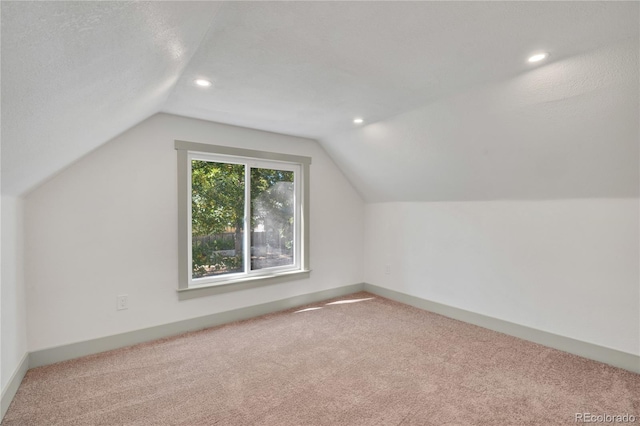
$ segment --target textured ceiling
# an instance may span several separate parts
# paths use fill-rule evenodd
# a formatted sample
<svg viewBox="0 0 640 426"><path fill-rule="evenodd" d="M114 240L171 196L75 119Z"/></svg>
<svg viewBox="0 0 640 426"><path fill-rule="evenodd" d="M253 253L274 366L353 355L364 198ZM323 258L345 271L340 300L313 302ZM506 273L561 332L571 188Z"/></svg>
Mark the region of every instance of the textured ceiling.
<svg viewBox="0 0 640 426"><path fill-rule="evenodd" d="M369 122L380 120L469 87L510 77L529 69L526 59L532 51L542 49L550 51L553 62L638 33L637 5L620 3L546 2L265 2L250 3L235 2L223 6L207 35L164 106L163 111L187 116L315 138L324 138L351 127L353 116L362 116ZM216 90L200 91L192 83L196 76L207 76L216 83Z"/></svg>
<svg viewBox="0 0 640 426"><path fill-rule="evenodd" d="M188 5L172 2L1 2L2 151L2 193L21 194L113 137L158 111L174 86L209 27L219 3L195 2Z"/></svg>
<svg viewBox="0 0 640 426"><path fill-rule="evenodd" d="M639 165L640 155L639 43L638 37L538 67L510 79L475 88L434 102L383 121L332 136L323 142L327 150L368 202L407 201L437 201L638 197L640 181Z"/></svg>
<svg viewBox="0 0 640 426"><path fill-rule="evenodd" d="M638 3L629 2L156 2L2 2L2 193L21 194L107 140L158 111L284 133L319 138L368 200L398 199L388 190L376 194L368 189L377 180L375 169L363 167L362 159L376 154L365 142L356 150L339 147L369 127L353 130L352 117L361 115L371 127L422 108L459 108L458 113L468 115L484 109L479 99L474 111L446 102L454 95L493 85L504 98L505 108L517 108L519 91L502 90L500 85L532 71L525 58L532 51L542 49L552 54L545 68L628 38L638 38ZM434 172L430 185L436 186L428 196L422 191L404 194L399 199L468 198L457 186L444 185L442 176ZM447 163L464 165L472 161L470 148L460 145L445 158ZM402 124L404 135L424 132L419 123L410 120ZM192 83L198 76L212 79L214 87L202 90ZM443 144L460 136L445 127L436 142ZM409 149L399 164L410 163L416 152ZM495 191L511 198L514 191ZM462 178L458 184L476 188ZM394 186L404 181L399 177L391 180ZM571 113L571 106L558 114Z"/></svg>

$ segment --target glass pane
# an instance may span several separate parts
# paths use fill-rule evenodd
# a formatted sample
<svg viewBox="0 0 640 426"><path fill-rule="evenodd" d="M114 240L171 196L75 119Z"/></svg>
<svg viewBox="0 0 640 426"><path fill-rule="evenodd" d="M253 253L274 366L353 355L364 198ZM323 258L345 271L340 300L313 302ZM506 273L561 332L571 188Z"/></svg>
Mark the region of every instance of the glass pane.
<svg viewBox="0 0 640 426"><path fill-rule="evenodd" d="M198 160L192 160L192 278L202 278L240 272L244 272L243 254L245 170L244 165L221 163Z"/></svg>
<svg viewBox="0 0 640 426"><path fill-rule="evenodd" d="M251 270L257 270L272 267L290 265L294 265L294 233L295 225L294 172L271 169L251 168Z"/></svg>

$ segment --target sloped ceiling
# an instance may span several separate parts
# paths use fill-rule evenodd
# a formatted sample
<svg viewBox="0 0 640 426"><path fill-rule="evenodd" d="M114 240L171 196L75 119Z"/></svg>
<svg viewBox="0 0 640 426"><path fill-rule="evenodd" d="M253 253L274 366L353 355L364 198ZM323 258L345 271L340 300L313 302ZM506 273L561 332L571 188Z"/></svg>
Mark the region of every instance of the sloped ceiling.
<svg viewBox="0 0 640 426"><path fill-rule="evenodd" d="M633 117L608 114L637 104L637 59L626 60L638 39L638 2L607 2L37 2L2 2L2 193L21 194L112 137L158 111L319 139L368 201L428 199L543 198L629 194L635 190L628 182L634 175L628 156L633 154ZM587 145L591 156L569 172L561 191L553 191L553 182L538 179L546 159L569 157L577 142L556 138L542 146L539 138L507 135L498 126L474 139L473 132L460 131L488 118L486 110L492 110L494 123L517 116L513 123L548 123L549 133L574 138L584 135L561 130L578 126L604 113L608 124L598 129L622 128L615 154L606 155L607 141L593 137ZM628 158L622 175L594 191L584 191L584 183L576 182L588 166L608 171L622 158ZM621 64L604 73L606 82L585 87L583 76L574 81L572 74L589 75L593 66L601 70L606 57ZM525 62L528 54L541 49L551 53L547 63L533 67ZM543 111L521 107L522 83L531 105L562 105ZM195 87L194 78L207 78L215 83L210 89ZM555 82L559 80L569 102L557 98ZM482 168L487 178L469 177L469 169ZM354 129L352 118L362 115L366 125ZM510 182L507 188L493 188L499 179ZM554 167L573 167L571 162L559 162ZM528 175L513 174L514 170L530 170ZM551 78L554 72L563 73L560 80ZM376 143L390 147L387 152L376 147ZM517 141L503 151L506 140Z"/></svg>
<svg viewBox="0 0 640 426"><path fill-rule="evenodd" d="M220 5L215 2L193 2L187 6L177 2L9 2L1 1L2 151L2 194L21 194L120 133L159 111L199 45Z"/></svg>
<svg viewBox="0 0 640 426"><path fill-rule="evenodd" d="M615 44L538 67L507 80L478 87L428 104L385 120L335 135L324 141L325 147L368 202L502 200L638 197L640 184L640 118L638 40L633 38Z"/></svg>

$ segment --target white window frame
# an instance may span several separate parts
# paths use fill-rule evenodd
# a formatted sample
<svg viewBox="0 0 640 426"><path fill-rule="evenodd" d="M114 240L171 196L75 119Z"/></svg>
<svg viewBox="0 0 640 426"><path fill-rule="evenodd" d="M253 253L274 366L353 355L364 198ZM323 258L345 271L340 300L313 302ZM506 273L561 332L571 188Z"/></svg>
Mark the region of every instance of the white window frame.
<svg viewBox="0 0 640 426"><path fill-rule="evenodd" d="M184 299L261 285L308 277L309 273L309 167L311 159L306 157L181 141L175 141L175 147L178 153L178 216L179 228L178 237L179 285L178 291L180 299ZM212 277L192 278L192 216L191 187L192 183L191 168L192 160L198 160L245 165L245 198L243 255L244 272L233 273ZM252 271L250 255L251 238L250 215L250 175L249 171L252 167L285 170L294 172L295 215L294 220L294 264L260 269Z"/></svg>

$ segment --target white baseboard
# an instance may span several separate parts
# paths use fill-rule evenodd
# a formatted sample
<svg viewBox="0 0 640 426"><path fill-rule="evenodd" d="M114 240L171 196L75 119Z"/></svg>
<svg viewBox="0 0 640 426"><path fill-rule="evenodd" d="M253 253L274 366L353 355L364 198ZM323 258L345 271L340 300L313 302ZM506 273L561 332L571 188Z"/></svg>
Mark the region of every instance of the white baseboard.
<svg viewBox="0 0 640 426"><path fill-rule="evenodd" d="M381 287L365 283L363 290L377 295L451 318L506 334L543 345L549 347L638 373L640 373L640 356L566 337L472 312L431 301Z"/></svg>
<svg viewBox="0 0 640 426"><path fill-rule="evenodd" d="M29 361L30 358L29 353L25 353L18 366L9 380L8 384L2 392L0 404L0 421L1 421L8 409L24 377L30 366Z"/></svg>

